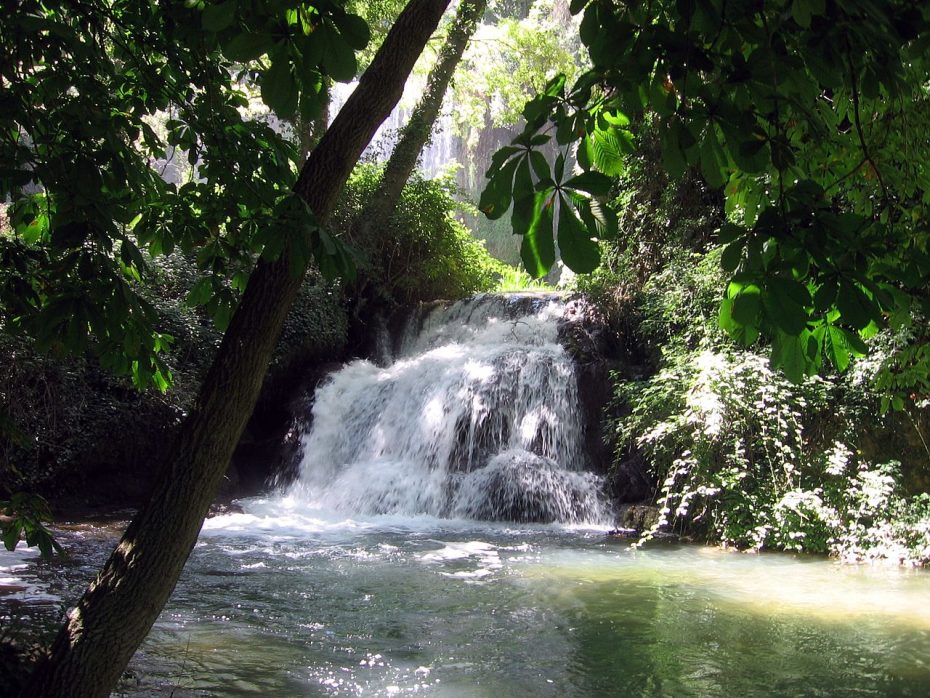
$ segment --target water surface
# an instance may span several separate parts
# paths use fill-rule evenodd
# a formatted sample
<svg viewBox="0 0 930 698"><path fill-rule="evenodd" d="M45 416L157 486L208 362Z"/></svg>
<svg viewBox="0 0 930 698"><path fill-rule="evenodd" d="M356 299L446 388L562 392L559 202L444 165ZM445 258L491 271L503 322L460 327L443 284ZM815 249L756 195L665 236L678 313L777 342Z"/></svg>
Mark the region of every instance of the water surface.
<svg viewBox="0 0 930 698"><path fill-rule="evenodd" d="M930 691L930 576L917 570L843 566L824 559L778 555L748 555L695 546L667 545L636 552L599 530L454 521L423 517L375 517L348 519L257 500L248 505L249 512L210 519L172 599L131 667L134 676L121 686L126 695L222 696L357 695L516 696L927 695ZM20 568L0 575L28 588L0 598L0 607L47 618L59 612L58 600L75 595L106 554L119 526L81 527L61 533L73 556L69 562L41 562L20 554Z"/></svg>

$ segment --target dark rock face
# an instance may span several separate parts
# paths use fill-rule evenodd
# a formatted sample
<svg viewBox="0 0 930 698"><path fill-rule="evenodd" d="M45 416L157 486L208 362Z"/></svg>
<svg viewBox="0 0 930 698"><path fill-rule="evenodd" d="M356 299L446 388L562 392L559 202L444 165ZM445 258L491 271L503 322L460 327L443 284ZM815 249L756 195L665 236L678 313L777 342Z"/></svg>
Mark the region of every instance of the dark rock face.
<svg viewBox="0 0 930 698"><path fill-rule="evenodd" d="M651 500L655 492L655 484L649 473L644 459L639 454L635 454L629 458L617 464L608 475L607 485L610 496L617 503L627 503Z"/></svg>
<svg viewBox="0 0 930 698"><path fill-rule="evenodd" d="M614 464L614 455L609 435L603 431L612 396L611 374L615 372L628 377L638 376L643 370L637 348L626 344L604 315L593 305L580 296L567 301L565 316L559 328L560 340L575 360L585 444L594 471L607 475L608 495L617 503L643 501L653 496L654 486L642 458L634 454L619 464Z"/></svg>
<svg viewBox="0 0 930 698"><path fill-rule="evenodd" d="M341 367L340 363L331 362L320 364L296 362L285 369L279 369L263 391L262 397L233 456L225 484L220 493L221 500L226 501L240 497L253 495L269 487L282 487L296 479L302 456L301 436L309 429L311 411L315 390L329 373Z"/></svg>

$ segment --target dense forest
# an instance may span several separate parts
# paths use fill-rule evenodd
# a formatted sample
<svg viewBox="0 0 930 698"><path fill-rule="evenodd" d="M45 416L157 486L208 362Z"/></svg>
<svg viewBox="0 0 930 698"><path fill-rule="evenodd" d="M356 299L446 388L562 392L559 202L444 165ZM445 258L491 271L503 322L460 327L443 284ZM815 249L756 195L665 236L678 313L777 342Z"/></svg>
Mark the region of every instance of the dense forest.
<svg viewBox="0 0 930 698"><path fill-rule="evenodd" d="M0 635L0 689L25 696L108 696L169 600L211 507L293 478L301 428L292 415L338 365L378 357L386 338L413 312L484 293L557 294L582 308L585 326L565 342L583 376L578 385L615 527L639 549L669 538L748 551L791 551L917 567L930 563L930 10L923 2L663 0L646 4L595 0L409 0L196 0L141 3L124 0L15 1L0 19L0 527L6 550L35 545L50 559L64 554L55 522L130 507L135 513L112 554L56 634L28 625Z"/></svg>

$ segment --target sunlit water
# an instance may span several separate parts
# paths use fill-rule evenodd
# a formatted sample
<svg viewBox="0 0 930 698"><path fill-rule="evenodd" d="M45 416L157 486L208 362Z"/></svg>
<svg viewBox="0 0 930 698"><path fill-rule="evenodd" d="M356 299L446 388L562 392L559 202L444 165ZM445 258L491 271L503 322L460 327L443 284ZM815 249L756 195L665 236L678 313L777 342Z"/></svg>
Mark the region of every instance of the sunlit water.
<svg viewBox="0 0 930 698"><path fill-rule="evenodd" d="M747 555L694 546L664 546L636 552L598 530L480 523L423 518L337 519L309 509L277 514L267 502L247 502L247 512L209 520L172 599L131 667L134 676L121 686L126 695L223 696L296 695L566 696L927 695L930 691L930 576L919 571L843 566L822 559L776 555ZM21 553L0 556L0 576L26 589L0 596L4 617L14 606L23 622L57 615L61 599L74 598L106 554L119 527L84 527L61 533L72 554L71 561L46 563Z"/></svg>
<svg viewBox="0 0 930 698"><path fill-rule="evenodd" d="M614 518L583 452L574 365L557 338L563 303L555 297L484 296L434 310L409 327L397 354L382 365L357 361L338 372L318 391L298 480L272 499L244 501L244 512L209 519L174 594L119 689L128 696L371 696L419 694L433 696L841 696L930 695L930 575L916 571L844 567L823 559L744 555L707 548L662 546L636 552L595 526ZM58 532L71 555L68 560L40 561L31 552L0 553L0 612L5 628L53 626L101 566L120 531L120 525L81 526ZM559 524L489 523L480 519L564 522Z"/></svg>

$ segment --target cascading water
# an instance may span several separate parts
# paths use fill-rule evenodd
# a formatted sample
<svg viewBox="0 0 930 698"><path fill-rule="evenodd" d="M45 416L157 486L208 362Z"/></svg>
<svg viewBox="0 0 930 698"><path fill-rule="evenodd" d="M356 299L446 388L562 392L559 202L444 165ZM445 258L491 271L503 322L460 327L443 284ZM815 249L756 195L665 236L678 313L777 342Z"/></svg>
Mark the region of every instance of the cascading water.
<svg viewBox="0 0 930 698"><path fill-rule="evenodd" d="M436 307L411 319L393 361L384 368L367 361L355 361L337 372L316 393L311 431L305 436L299 477L288 496L319 507L355 514L393 514L533 522L608 523L611 515L601 493L601 478L585 470L587 463L582 444L576 381L572 359L558 342L557 331L564 306L556 295L483 295L445 307Z"/></svg>

